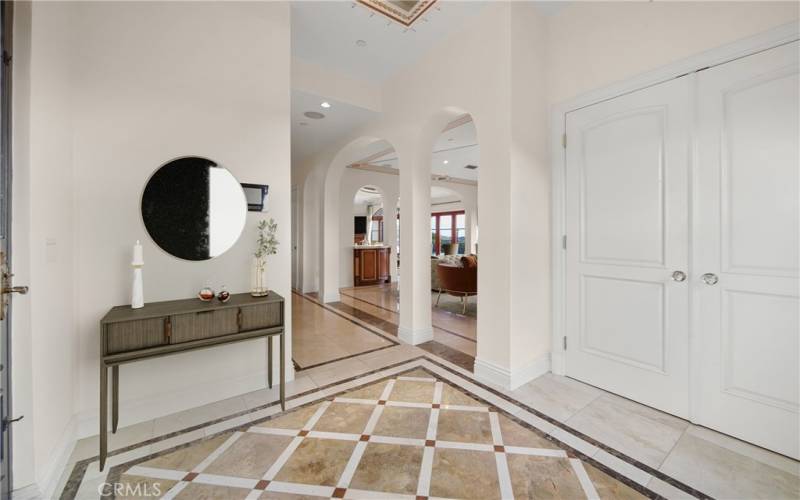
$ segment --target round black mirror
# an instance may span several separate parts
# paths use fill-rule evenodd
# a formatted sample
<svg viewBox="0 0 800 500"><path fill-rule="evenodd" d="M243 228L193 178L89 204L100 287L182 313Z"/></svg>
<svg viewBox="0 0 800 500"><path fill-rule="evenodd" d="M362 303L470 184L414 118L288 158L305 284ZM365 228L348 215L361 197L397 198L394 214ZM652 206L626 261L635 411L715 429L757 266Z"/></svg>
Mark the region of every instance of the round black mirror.
<svg viewBox="0 0 800 500"><path fill-rule="evenodd" d="M231 173L211 160L200 157L183 157L171 161L160 167L149 179L142 194L141 211L144 224L150 237L161 249L178 258L196 261L209 259L220 255L232 247L238 239L245 225L247 210L247 203L241 185Z"/></svg>

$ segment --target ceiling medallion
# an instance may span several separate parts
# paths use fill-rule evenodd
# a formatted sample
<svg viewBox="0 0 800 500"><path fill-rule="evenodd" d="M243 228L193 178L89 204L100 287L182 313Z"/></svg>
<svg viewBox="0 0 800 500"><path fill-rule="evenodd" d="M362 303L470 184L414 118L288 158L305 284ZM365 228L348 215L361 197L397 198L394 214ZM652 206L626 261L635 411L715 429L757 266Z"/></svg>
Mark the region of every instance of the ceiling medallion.
<svg viewBox="0 0 800 500"><path fill-rule="evenodd" d="M427 11L437 0L357 0L357 2L407 27L409 27Z"/></svg>

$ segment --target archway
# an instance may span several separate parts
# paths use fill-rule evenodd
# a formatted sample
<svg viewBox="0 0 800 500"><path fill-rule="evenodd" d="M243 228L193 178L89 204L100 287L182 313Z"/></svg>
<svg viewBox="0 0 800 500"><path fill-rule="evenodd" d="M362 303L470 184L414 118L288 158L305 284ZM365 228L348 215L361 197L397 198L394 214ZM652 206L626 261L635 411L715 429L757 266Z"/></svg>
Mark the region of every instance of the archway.
<svg viewBox="0 0 800 500"><path fill-rule="evenodd" d="M340 287L351 285L353 268L352 259L354 242L352 204L356 191L366 185L373 186L381 192L384 200L384 210L396 211L399 186L399 161L394 148L390 142L376 137L362 137L351 142L337 153L324 172L319 218L321 222L320 233L321 253L319 257L320 279L320 299L324 302L336 302L340 300ZM384 240L391 246L396 242L396 230L394 226L385 226ZM390 275L396 276L396 264L391 264Z"/></svg>
<svg viewBox="0 0 800 500"><path fill-rule="evenodd" d="M430 160L431 190L430 219L431 290L435 295L432 299L432 322L435 340L474 358L477 351L477 301L478 289L477 248L478 173L480 149L478 144L476 127L471 115L462 114L446 124L436 138L432 148Z"/></svg>

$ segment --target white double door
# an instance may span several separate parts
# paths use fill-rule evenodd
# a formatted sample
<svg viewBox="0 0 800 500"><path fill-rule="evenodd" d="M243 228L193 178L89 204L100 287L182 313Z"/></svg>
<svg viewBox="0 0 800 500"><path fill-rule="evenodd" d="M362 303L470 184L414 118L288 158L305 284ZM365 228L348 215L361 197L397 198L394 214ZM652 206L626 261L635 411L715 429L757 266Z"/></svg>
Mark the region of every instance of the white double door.
<svg viewBox="0 0 800 500"><path fill-rule="evenodd" d="M800 149L798 57L800 50L797 41L568 113L566 164L567 193L566 374L659 409L796 458L800 457L800 279Z"/></svg>

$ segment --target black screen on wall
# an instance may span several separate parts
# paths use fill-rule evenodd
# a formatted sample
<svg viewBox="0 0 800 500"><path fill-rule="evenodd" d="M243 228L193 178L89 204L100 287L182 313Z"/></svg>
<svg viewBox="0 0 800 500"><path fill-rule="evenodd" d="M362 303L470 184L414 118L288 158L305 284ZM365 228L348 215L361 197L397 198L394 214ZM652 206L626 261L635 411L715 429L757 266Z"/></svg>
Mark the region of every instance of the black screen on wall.
<svg viewBox="0 0 800 500"><path fill-rule="evenodd" d="M366 216L354 216L354 234L366 234L367 220Z"/></svg>

